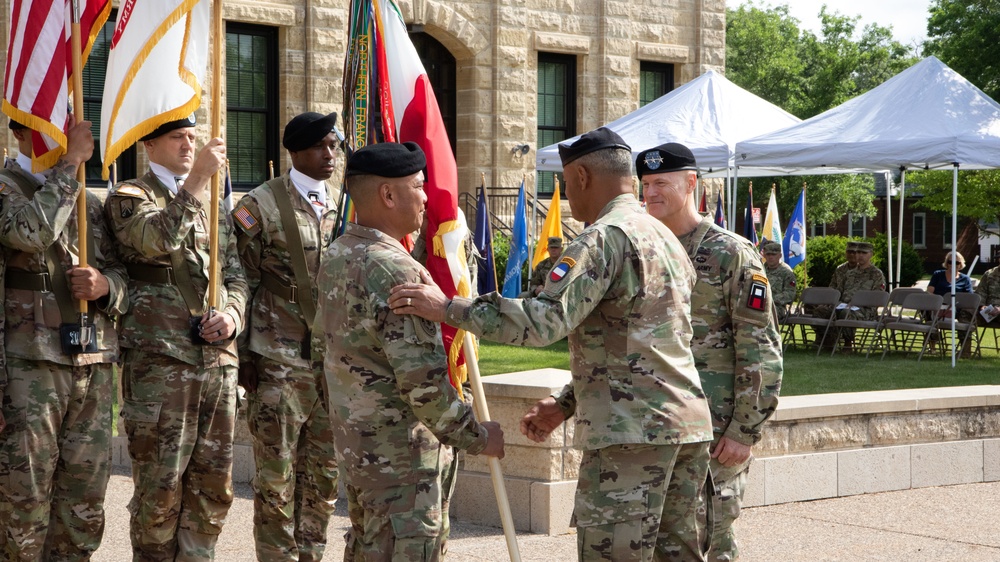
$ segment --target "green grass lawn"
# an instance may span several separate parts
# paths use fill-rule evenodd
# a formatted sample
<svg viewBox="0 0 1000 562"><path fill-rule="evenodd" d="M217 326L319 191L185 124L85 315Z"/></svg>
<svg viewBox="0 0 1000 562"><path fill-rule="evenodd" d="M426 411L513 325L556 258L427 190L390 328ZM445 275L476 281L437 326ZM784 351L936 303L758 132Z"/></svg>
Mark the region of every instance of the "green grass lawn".
<svg viewBox="0 0 1000 562"><path fill-rule="evenodd" d="M831 358L828 353L816 358L814 352L791 350L785 354L782 396L877 390L994 384L1000 384L1000 357L995 352L983 351L983 358L958 360L956 368L952 368L948 357L941 359L935 355L927 355L919 364L914 353L906 357L890 353L883 362L879 360L879 353L866 360L864 355L839 354ZM569 369L568 343L564 340L548 347L536 349L514 347L483 341L480 346L480 368L483 375L521 371L547 367ZM992 335L988 335L986 342L992 342Z"/></svg>

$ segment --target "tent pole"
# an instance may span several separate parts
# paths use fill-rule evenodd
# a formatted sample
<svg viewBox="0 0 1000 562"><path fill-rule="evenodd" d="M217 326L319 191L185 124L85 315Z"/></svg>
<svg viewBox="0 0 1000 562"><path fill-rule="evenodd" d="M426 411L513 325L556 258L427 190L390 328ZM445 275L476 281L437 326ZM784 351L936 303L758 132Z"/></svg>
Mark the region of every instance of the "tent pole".
<svg viewBox="0 0 1000 562"><path fill-rule="evenodd" d="M956 365L956 318L957 314L955 310L956 294L956 286L958 278L957 261L957 200L959 164L956 162L953 166L953 189L952 212L951 220L952 224L951 247L952 260L951 261L952 270L956 272L955 282L952 283L951 290L951 365L953 369Z"/></svg>
<svg viewBox="0 0 1000 562"><path fill-rule="evenodd" d="M736 220L735 207L737 198L738 186L738 166L734 168L734 178L732 192L732 204L729 209L730 217L729 230L736 233L735 218Z"/></svg>
<svg viewBox="0 0 1000 562"><path fill-rule="evenodd" d="M901 174L899 212L899 224L898 228L896 265L897 277L901 277L901 260L904 222L905 179L906 170L904 166L900 168Z"/></svg>
<svg viewBox="0 0 1000 562"><path fill-rule="evenodd" d="M893 265L892 226L893 226L891 208L891 172L885 171L886 197L886 222L887 226L886 230L887 238L887 257L888 285L890 290L895 287L894 280L895 279Z"/></svg>

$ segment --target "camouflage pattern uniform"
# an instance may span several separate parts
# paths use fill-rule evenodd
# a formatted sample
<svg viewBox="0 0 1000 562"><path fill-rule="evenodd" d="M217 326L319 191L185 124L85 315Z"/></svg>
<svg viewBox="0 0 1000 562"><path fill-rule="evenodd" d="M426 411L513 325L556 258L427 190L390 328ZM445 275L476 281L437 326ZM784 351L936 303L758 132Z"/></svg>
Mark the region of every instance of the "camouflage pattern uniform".
<svg viewBox="0 0 1000 562"><path fill-rule="evenodd" d="M240 339L240 361L254 361L258 374L258 388L248 394L247 421L253 440L256 471L252 484L254 491L254 536L259 560L322 560L329 519L336 506L338 474L330 420L321 393L323 376L322 363L302 357L309 352L310 334L298 303L272 291L261 282L262 274L281 281L283 288L296 284L286 232L272 186L266 182L241 198L233 214L239 250L252 296L246 329ZM331 243L337 215L338 190L328 187L322 220L318 219L312 203L301 196L287 173L280 177L280 186L294 210L310 278L315 282L320 266L320 256Z"/></svg>
<svg viewBox="0 0 1000 562"><path fill-rule="evenodd" d="M552 257L546 257L534 267L528 286L528 291L526 296L531 297L535 297L535 289L539 287L543 287L548 276L552 269L556 264Z"/></svg>
<svg viewBox="0 0 1000 562"><path fill-rule="evenodd" d="M448 307L448 323L493 341L520 346L545 346L568 335L573 381L554 396L567 419L575 414L574 446L584 451L573 514L578 528L578 552L581 560L702 560L706 539L704 493L712 422L690 350L691 325L687 312L695 273L676 239L664 225L644 213L632 195L622 195L609 202L596 221L568 244L539 297L531 299L506 299L495 293L472 300L455 298Z"/></svg>
<svg viewBox="0 0 1000 562"><path fill-rule="evenodd" d="M772 311L770 289L759 255L751 244L744 239L715 225L711 218L705 218L696 229L679 237L693 263L698 279L691 296L691 312L693 329L692 350L698 371L711 408L714 434L713 451L722 436L750 447L760 441L763 424L774 412L777 405L782 375L781 343ZM712 502L712 539L708 561L729 561L738 559L739 550L731 524L739 517L750 461L728 468L712 458L709 468L715 490L707 490L708 501Z"/></svg>
<svg viewBox="0 0 1000 562"><path fill-rule="evenodd" d="M165 272L171 265L170 253L180 251L195 292L204 307L207 300L209 236L208 208L184 189L172 196L151 171L142 177L115 185L104 206L129 269L130 312L124 316L119 338L126 351L122 377L123 411L136 490L129 505L134 560L212 560L214 547L233 498L231 473L236 409L237 347L234 339L219 345L197 345L192 342L188 307L176 282L176 274L158 281L150 272ZM242 329L248 291L236 246L236 236L228 214L219 209L220 311L234 318L238 334ZM165 207L159 208L156 197L164 197Z"/></svg>
<svg viewBox="0 0 1000 562"><path fill-rule="evenodd" d="M783 262L779 262L777 266L772 268L764 264L779 323L783 322L787 314L789 307L794 300L796 295L796 278L794 272L788 265Z"/></svg>
<svg viewBox="0 0 1000 562"><path fill-rule="evenodd" d="M844 279L848 272L853 271L857 268L857 264L852 264L848 262L844 262L836 267L831 279L829 286L832 287L837 287L843 285Z"/></svg>
<svg viewBox="0 0 1000 562"><path fill-rule="evenodd" d="M352 527L346 535L345 561L408 560L440 561L446 549L448 515L443 505L454 485L453 447L477 454L487 446L487 431L475 419L471 407L460 399L448 380L446 355L438 325L415 316L397 316L386 305L391 287L408 282L420 282L420 271L426 272L398 242L379 231L350 223L325 256L319 279L320 302L315 329L322 338L329 402L339 463L346 486Z"/></svg>
<svg viewBox="0 0 1000 562"><path fill-rule="evenodd" d="M980 306L1000 306L1000 267L994 267L983 274L975 290L975 292L981 296L981 301ZM991 326L1000 324L999 316L986 324ZM979 321L984 323L984 319L980 316Z"/></svg>
<svg viewBox="0 0 1000 562"><path fill-rule="evenodd" d="M49 251L54 251L66 271L78 261L76 203L81 187L60 161L51 171L44 185L15 163L0 173L0 238L6 263L5 330L7 384L2 406L7 426L0 434L0 535L0 557L4 560L87 560L100 544L104 527L104 498L111 467L110 457L113 364L118 360L118 342L113 318L127 309L126 275L103 216L101 201L93 195L87 196L89 230L95 242L89 260L108 280L109 294L91 303L88 320L95 325L97 353L66 355L61 346L60 327L63 319L55 291L26 286L29 276L38 279L49 274ZM28 199L18 186L18 182L38 190Z"/></svg>
<svg viewBox="0 0 1000 562"><path fill-rule="evenodd" d="M865 290L885 290L885 279L881 270L873 265L863 268L858 267L848 270L836 287L841 293L840 299L842 303L849 303L855 292ZM877 319L877 309L870 307L864 307L854 311L849 307L844 307L837 311L838 318L845 318L870 321Z"/></svg>

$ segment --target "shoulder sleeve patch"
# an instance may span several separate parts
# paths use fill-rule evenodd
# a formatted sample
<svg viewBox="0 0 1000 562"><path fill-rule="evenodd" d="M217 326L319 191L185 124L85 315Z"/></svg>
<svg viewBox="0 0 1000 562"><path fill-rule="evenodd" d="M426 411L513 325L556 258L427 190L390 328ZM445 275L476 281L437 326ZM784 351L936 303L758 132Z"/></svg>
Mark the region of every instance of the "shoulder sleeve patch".
<svg viewBox="0 0 1000 562"><path fill-rule="evenodd" d="M232 214L236 225L247 234L252 235L259 231L260 227L260 217L256 216L246 205L240 205Z"/></svg>
<svg viewBox="0 0 1000 562"><path fill-rule="evenodd" d="M557 265L553 267L549 275L549 277L552 282L557 282L563 279L576 264L576 260L570 257L563 257Z"/></svg>
<svg viewBox="0 0 1000 562"><path fill-rule="evenodd" d="M772 297L768 281L765 275L756 271L750 267L744 267L741 273L742 280L740 287L738 300L734 304L734 308L732 312L733 320L737 322L745 322L758 327L766 326L770 319L772 303Z"/></svg>
<svg viewBox="0 0 1000 562"><path fill-rule="evenodd" d="M146 198L146 192L141 188L137 186L125 184L126 185L120 185L114 192L115 195L120 195L134 197L139 197Z"/></svg>

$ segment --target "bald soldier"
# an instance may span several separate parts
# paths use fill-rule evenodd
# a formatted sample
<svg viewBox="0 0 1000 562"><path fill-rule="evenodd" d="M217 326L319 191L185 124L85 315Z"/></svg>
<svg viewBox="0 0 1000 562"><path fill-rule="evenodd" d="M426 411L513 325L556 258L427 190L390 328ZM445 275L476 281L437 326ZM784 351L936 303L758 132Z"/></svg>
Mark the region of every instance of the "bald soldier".
<svg viewBox="0 0 1000 562"><path fill-rule="evenodd" d="M247 391L247 420L253 443L255 462L254 489L254 535L259 560L317 561L323 559L329 519L335 508L338 476L332 429L322 394L323 365L311 355L311 332L316 309L315 284L322 255L333 240L339 193L328 181L334 171L338 141L333 131L337 115L308 112L296 116L285 126L282 142L291 159L292 170L250 191L241 199L232 214L237 231L238 248L252 296L240 348L240 383Z"/></svg>
<svg viewBox="0 0 1000 562"><path fill-rule="evenodd" d="M715 225L711 217L702 218L696 210L694 196L697 180L695 157L688 148L678 143L667 143L640 153L636 159L636 170L642 184L647 212L668 227L680 240L697 273L697 279L691 298L691 313L694 332L691 344L695 362L711 409L714 434L707 500L712 503L710 511L711 545L707 559L716 562L737 560L739 552L732 525L740 512L753 447L761 438L762 427L776 409L782 374L781 343L771 302L772 298L768 280L756 249L745 239Z"/></svg>
<svg viewBox="0 0 1000 562"><path fill-rule="evenodd" d="M762 252L766 272L778 318L779 324L783 322L796 295L796 280L794 272L789 266L782 261L782 246L780 242L770 241L763 245Z"/></svg>
<svg viewBox="0 0 1000 562"><path fill-rule="evenodd" d="M418 281L427 270L409 255L399 241L421 227L427 198L423 188L426 157L416 143L386 143L371 144L356 151L346 165L346 186L356 208L357 222L347 224L344 233L331 245L322 265L319 281L320 304L315 326L323 344L324 364L335 443L348 499L348 511L352 526L347 534L344 561L441 560L446 552L448 514L443 505L455 483L454 447L469 453L503 457L503 433L496 422L477 423L470 405L461 400L450 382L439 325L392 311L387 302L392 285Z"/></svg>
<svg viewBox="0 0 1000 562"><path fill-rule="evenodd" d="M0 261L4 261L4 314L0 314L0 326L5 320L6 368L0 367L0 557L4 561L88 560L101 543L105 521L104 498L111 469L110 444L112 435L113 367L120 353L113 318L127 309L126 275L97 197L87 194L87 235L80 239L76 207L85 185L77 182L77 170L90 158L94 147L89 121L80 122L67 131L67 149L54 166L39 173L32 173L32 130L12 120L10 126L20 151L8 168L0 171ZM82 345L78 301L87 301L90 344ZM80 242L88 248L87 263L79 263Z"/></svg>
<svg viewBox="0 0 1000 562"><path fill-rule="evenodd" d="M459 297L449 300L433 285L410 282L394 289L390 304L396 313L415 313L434 322L444 321L493 341L514 345L540 347L569 336L572 381L558 393L538 402L522 419L521 430L532 441L543 442L568 419L575 416L574 446L583 450L574 510L580 560L640 561L663 560L701 561L706 540L704 494L712 423L690 351L691 326L688 313L695 272L677 240L664 226L644 213L632 192L631 149L614 131L602 128L582 135L575 143L559 146L565 177L565 191L574 218L591 224L568 245L537 298L507 299L495 292L472 300Z"/></svg>
<svg viewBox="0 0 1000 562"><path fill-rule="evenodd" d="M126 349L122 375L123 415L135 488L129 507L134 561L184 560L210 560L233 498L232 469L238 362L235 337L242 328L248 290L236 246L236 237L229 215L220 208L218 225L209 224L209 181L225 164L226 148L221 138L212 139L196 154L194 116L164 124L141 139L151 167L145 175L113 186L104 208L119 243L129 274L130 311L122 318L121 343ZM219 310L211 311L208 301L210 230L217 230L220 270Z"/></svg>

